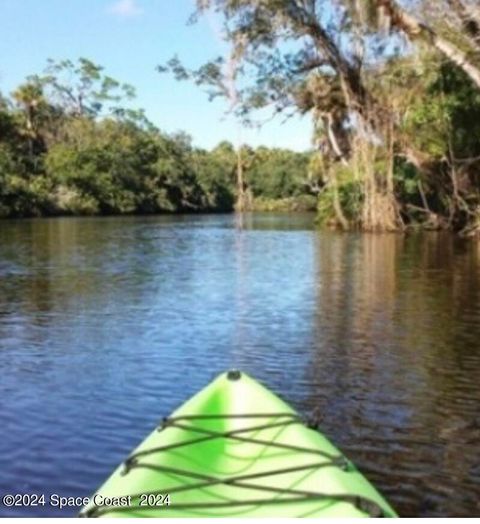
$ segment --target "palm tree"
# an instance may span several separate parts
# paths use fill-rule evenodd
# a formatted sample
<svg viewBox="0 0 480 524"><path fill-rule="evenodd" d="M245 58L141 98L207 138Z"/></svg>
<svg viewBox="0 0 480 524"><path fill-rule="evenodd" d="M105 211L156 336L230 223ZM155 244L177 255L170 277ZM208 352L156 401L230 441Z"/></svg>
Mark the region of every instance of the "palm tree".
<svg viewBox="0 0 480 524"><path fill-rule="evenodd" d="M27 137L29 148L30 159L33 159L34 151L34 145L35 141L38 137L38 127L37 116L40 108L45 102L42 89L40 85L33 83L27 83L18 87L16 91L13 93L13 97L23 112L24 120L24 126L22 133Z"/></svg>

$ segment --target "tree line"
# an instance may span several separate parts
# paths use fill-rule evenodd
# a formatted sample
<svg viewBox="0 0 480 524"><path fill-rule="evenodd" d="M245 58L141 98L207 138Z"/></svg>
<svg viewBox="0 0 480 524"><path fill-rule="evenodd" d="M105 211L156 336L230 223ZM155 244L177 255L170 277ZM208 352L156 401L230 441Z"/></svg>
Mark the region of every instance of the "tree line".
<svg viewBox="0 0 480 524"><path fill-rule="evenodd" d="M191 80L207 89L209 96L226 96L239 119L249 123L257 110L271 107L277 113L310 113L315 126L315 151L311 160L310 180L317 191L319 221L342 229L358 228L369 231L399 231L418 226L433 229L451 229L466 235L478 235L480 229L480 10L477 0L198 0L194 18L213 12L221 20L223 34L231 52L196 68L188 68L176 56L158 69L172 73L180 80Z"/></svg>
<svg viewBox="0 0 480 524"><path fill-rule="evenodd" d="M50 60L42 74L31 75L9 96L0 95L0 217L22 217L72 214L77 215L232 211L237 200L235 175L239 154L230 142L223 142L209 151L193 146L191 138L182 132L167 136L149 121L143 111L131 109L131 101L135 94L134 88L107 76L102 67L83 57L75 62L68 60L56 61ZM258 203L282 200L316 207L308 181L310 155L282 149L242 146L240 151L252 207Z"/></svg>
<svg viewBox="0 0 480 524"><path fill-rule="evenodd" d="M230 52L192 69L176 57L157 69L205 88L210 97L225 97L228 110L243 126L254 123L257 110L273 109L275 115L310 114L314 125L311 151L303 153L222 143L209 152L195 147L186 134L167 135L150 123L142 111L130 109L135 89L106 75L103 69L89 60L50 62L42 75L32 75L10 97L0 97L0 216L221 211L236 209L316 208L319 223L346 230L402 231L412 227L453 230L465 235L480 235L480 10L477 0L198 0L194 19L213 11L219 19Z"/></svg>

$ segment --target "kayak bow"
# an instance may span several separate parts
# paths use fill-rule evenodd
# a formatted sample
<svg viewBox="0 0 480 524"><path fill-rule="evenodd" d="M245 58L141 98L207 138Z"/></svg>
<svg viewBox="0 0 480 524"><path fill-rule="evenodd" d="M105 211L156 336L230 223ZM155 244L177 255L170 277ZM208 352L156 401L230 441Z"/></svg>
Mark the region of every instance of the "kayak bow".
<svg viewBox="0 0 480 524"><path fill-rule="evenodd" d="M306 426L298 414L278 397L244 373L231 371L221 375L173 413L119 466L94 496L79 515L90 517L383 517L397 516L389 504L360 472L320 433Z"/></svg>

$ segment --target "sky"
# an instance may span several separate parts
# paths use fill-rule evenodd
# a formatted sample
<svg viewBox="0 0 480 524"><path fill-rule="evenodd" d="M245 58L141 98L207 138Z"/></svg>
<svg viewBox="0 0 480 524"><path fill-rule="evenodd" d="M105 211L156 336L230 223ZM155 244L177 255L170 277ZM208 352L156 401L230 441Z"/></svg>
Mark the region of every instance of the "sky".
<svg viewBox="0 0 480 524"><path fill-rule="evenodd" d="M184 131L192 136L194 145L210 149L222 140L239 141L255 146L286 147L296 150L307 150L311 144L311 122L309 117L294 117L283 123L282 119L275 119L258 129L240 129L234 119L225 115L227 104L220 100L209 102L206 93L196 86L185 82L179 83L170 76L156 72L156 67L176 54L188 67L195 67L223 53L224 49L210 21L204 19L191 26L187 22L194 9L194 0L0 0L0 16L2 31L0 37L0 93L9 94L30 74L39 73L44 69L48 57L57 60L84 57L104 66L106 74L122 82L132 84L137 91L136 107L144 108L149 119L162 130L169 133Z"/></svg>

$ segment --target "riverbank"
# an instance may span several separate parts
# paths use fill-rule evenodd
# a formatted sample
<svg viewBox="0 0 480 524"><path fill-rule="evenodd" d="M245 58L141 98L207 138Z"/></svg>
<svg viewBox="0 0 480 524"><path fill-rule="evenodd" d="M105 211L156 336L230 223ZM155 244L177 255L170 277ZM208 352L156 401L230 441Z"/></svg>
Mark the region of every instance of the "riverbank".
<svg viewBox="0 0 480 524"><path fill-rule="evenodd" d="M317 210L317 198L311 195L303 195L299 196L278 199L274 199L261 197L254 198L251 207L251 211L256 212L313 212Z"/></svg>
<svg viewBox="0 0 480 524"><path fill-rule="evenodd" d="M210 206L166 206L151 210L145 209L136 210L128 209L102 210L92 199L80 195L74 191L61 187L54 192L44 196L41 208L33 202L30 208L27 202L19 213L12 212L0 202L0 219L42 218L57 217L94 217L167 215L192 214L227 214L235 212L233 194L229 200L228 205L214 207ZM307 212L315 212L317 208L317 198L311 195L302 195L276 199L272 198L258 197L251 200L248 212L284 213Z"/></svg>

